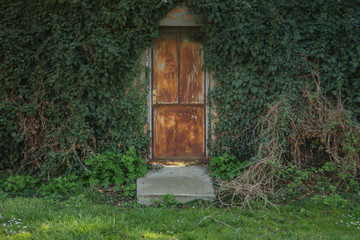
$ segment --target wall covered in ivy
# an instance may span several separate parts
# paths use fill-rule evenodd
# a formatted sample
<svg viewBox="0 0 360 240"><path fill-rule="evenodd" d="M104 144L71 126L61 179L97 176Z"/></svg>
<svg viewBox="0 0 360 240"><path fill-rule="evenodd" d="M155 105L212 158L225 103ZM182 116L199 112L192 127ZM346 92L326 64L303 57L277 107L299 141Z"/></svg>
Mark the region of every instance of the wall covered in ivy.
<svg viewBox="0 0 360 240"><path fill-rule="evenodd" d="M195 14L202 14L205 60L208 71L213 72L217 83L210 95L213 105L217 111L216 127L212 130L219 140L211 143L212 155L220 155L226 152L236 156L242 160L250 159L255 150L258 134L254 129L266 107L282 98L292 102L298 102L305 89L314 90L316 82L320 83L322 92L331 99L335 99L339 96L346 101L346 107L359 121L360 117L360 1L316 0L312 1L284 0L265 1L259 0L200 0L192 1L191 8Z"/></svg>
<svg viewBox="0 0 360 240"><path fill-rule="evenodd" d="M144 70L139 63L141 56L146 49L152 46L153 40L158 34L158 22L165 16L173 5L160 2L156 4L152 1L131 1L55 0L33 1L16 0L1 2L1 26L0 30L1 44L0 90L1 94L0 111L0 169L16 169L56 175L66 170L71 171L78 168L85 157L92 152L101 152L107 149L115 151L123 151L134 145L139 152L146 154L150 138L144 128L146 121L147 107L147 87L136 80Z"/></svg>
<svg viewBox="0 0 360 240"><path fill-rule="evenodd" d="M13 169L54 175L79 169L84 158L93 152L101 152L107 149L121 152L134 145L139 153L146 155L149 147L149 139L146 129L147 84L137 80L144 69L139 62L144 51L151 46L158 33L160 20L181 1L113 0L102 1L82 0L50 0L36 1L14 0L0 4L1 23L0 74L0 170ZM314 79L320 80L323 92L331 98L341 97L346 100L346 107L359 121L360 111L360 5L359 1L319 0L309 1L285 0L261 1L257 0L193 0L186 3L193 13L202 15L203 47L206 69L214 75L217 84L210 93L211 106L217 110L216 127L211 129L217 140L210 142L211 155L219 155L227 152L243 160L250 158L253 153L257 134L253 129L267 106L281 97L296 101L302 90L315 88Z"/></svg>

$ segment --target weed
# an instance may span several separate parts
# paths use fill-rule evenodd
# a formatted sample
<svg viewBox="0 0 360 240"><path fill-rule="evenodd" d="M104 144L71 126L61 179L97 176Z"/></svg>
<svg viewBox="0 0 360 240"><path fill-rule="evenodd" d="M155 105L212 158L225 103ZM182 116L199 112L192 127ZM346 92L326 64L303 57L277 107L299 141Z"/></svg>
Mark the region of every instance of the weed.
<svg viewBox="0 0 360 240"><path fill-rule="evenodd" d="M355 216L351 214L343 215L345 214L343 214L340 220L336 221L335 224L338 225L345 227L349 229L349 228L357 230L360 230L360 217Z"/></svg>
<svg viewBox="0 0 360 240"><path fill-rule="evenodd" d="M209 169L211 171L210 176L220 178L224 180L231 180L235 177L248 165L248 161L242 162L238 161L235 156L230 156L229 154L225 153L224 155L216 157L211 157Z"/></svg>
<svg viewBox="0 0 360 240"><path fill-rule="evenodd" d="M346 208L348 201L349 200L344 199L341 195L334 193L336 194L328 195L316 195L311 199L313 200L320 203L324 204L326 206L334 208L339 208L343 209Z"/></svg>
<svg viewBox="0 0 360 240"><path fill-rule="evenodd" d="M7 193L2 191L1 189L0 192L0 203L1 201L6 199L8 195Z"/></svg>
<svg viewBox="0 0 360 240"><path fill-rule="evenodd" d="M89 178L90 185L95 185L108 186L112 184L119 186L125 183L133 183L137 179L145 175L147 171L147 168L142 159L138 156L134 147L131 147L125 154L117 153L109 151L106 151L100 154L90 157L85 160L85 165L90 168L90 172L85 172L85 176Z"/></svg>
<svg viewBox="0 0 360 240"><path fill-rule="evenodd" d="M54 178L53 178L46 182L42 183L38 191L38 193L42 196L44 196L52 194L57 195L70 195L76 192L82 191L84 187L85 183L83 179L74 174L69 175L61 176Z"/></svg>
<svg viewBox="0 0 360 240"><path fill-rule="evenodd" d="M167 195L160 196L160 198L163 202L164 206L167 207L173 208L179 205L179 204L178 200L176 200L173 194L165 194Z"/></svg>
<svg viewBox="0 0 360 240"><path fill-rule="evenodd" d="M24 234L27 229L27 226L23 224L22 219L13 217L12 216L9 220L3 219L3 217L0 213L0 219L1 223L0 228L0 235L1 237L1 232L5 233L5 235L9 236L17 234Z"/></svg>
<svg viewBox="0 0 360 240"><path fill-rule="evenodd" d="M25 175L15 175L13 176L9 176L3 184L5 188L5 191L11 191L15 192L24 191L27 189L33 189L35 186L39 181L39 179L31 176Z"/></svg>
<svg viewBox="0 0 360 240"><path fill-rule="evenodd" d="M160 196L160 199L161 201L154 199L151 200L152 206L163 208L174 208L178 206L179 204L178 199L177 201L173 194L168 194Z"/></svg>

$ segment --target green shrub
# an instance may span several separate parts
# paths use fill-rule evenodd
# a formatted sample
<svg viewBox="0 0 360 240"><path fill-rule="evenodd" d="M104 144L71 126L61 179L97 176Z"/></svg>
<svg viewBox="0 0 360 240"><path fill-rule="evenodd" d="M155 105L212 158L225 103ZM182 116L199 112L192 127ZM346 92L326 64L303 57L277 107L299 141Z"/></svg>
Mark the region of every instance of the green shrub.
<svg viewBox="0 0 360 240"><path fill-rule="evenodd" d="M211 171L210 176L220 178L224 180L231 180L237 176L247 165L249 162L247 161L241 162L237 160L235 156L231 156L226 153L224 155L216 157L212 157L210 161L210 165L209 170Z"/></svg>
<svg viewBox="0 0 360 240"><path fill-rule="evenodd" d="M11 192L15 192L24 191L34 190L34 189L36 185L39 181L39 179L31 176L25 175L15 175L13 176L9 176L5 181L3 184L5 191Z"/></svg>
<svg viewBox="0 0 360 240"><path fill-rule="evenodd" d="M6 199L7 197L9 195L1 190L0 191L0 202Z"/></svg>
<svg viewBox="0 0 360 240"><path fill-rule="evenodd" d="M337 194L333 194L331 195L316 195L311 199L313 200L320 203L332 208L343 208L343 209L347 207L348 200L344 199L341 195Z"/></svg>
<svg viewBox="0 0 360 240"><path fill-rule="evenodd" d="M89 171L85 172L85 176L88 176L90 185L95 185L108 186L112 184L119 186L123 184L130 184L140 177L144 176L147 172L147 167L144 163L142 159L138 155L134 147L132 147L123 154L110 151L106 151L100 154L90 157L85 160L85 164Z"/></svg>

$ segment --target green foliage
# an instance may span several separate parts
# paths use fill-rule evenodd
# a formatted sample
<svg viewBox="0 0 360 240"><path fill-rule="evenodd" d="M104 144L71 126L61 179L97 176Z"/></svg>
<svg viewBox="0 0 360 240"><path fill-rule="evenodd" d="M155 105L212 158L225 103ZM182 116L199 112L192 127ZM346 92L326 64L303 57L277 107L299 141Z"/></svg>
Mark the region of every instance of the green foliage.
<svg viewBox="0 0 360 240"><path fill-rule="evenodd" d="M209 165L210 175L213 177L222 178L220 179L227 180L231 180L240 174L248 164L250 162L246 161L242 162L238 161L235 156L231 156L226 153L224 155L216 157L212 157L210 161L210 167Z"/></svg>
<svg viewBox="0 0 360 240"><path fill-rule="evenodd" d="M119 192L124 196L127 197L134 198L136 195L137 184L135 183L129 183L124 186L118 187L117 187Z"/></svg>
<svg viewBox="0 0 360 240"><path fill-rule="evenodd" d="M4 200L7 199L8 195L7 193L1 190L0 191L0 204L1 202L2 201Z"/></svg>
<svg viewBox="0 0 360 240"><path fill-rule="evenodd" d="M85 176L88 176L90 185L95 185L108 186L112 184L119 186L123 184L131 184L137 179L145 175L147 171L147 167L144 163L142 159L138 155L134 147L132 147L124 153L117 153L110 151L106 151L101 154L99 154L90 157L85 160L85 164L89 169L89 171L85 172ZM133 188L133 185L130 185L129 188Z"/></svg>
<svg viewBox="0 0 360 240"><path fill-rule="evenodd" d="M211 153L215 156L220 156L225 153L235 156L239 159L249 159L255 154L258 132L253 130L267 106L285 95L295 102L304 89L314 90L315 86L313 74L320 77L322 85L322 92L328 97L335 100L340 94L343 99L347 99L346 104L347 109L353 113L356 119L360 121L360 30L360 1L315 0L311 1L283 0L270 1L254 0L217 0L213 1L199 0L190 2L191 9L194 13L202 14L201 22L205 25L202 29L204 34L203 49L206 69L214 74L216 84L209 94L211 107L216 108L217 116L213 116L216 126L210 131L216 136L215 141L210 139L210 145Z"/></svg>
<svg viewBox="0 0 360 240"><path fill-rule="evenodd" d="M165 194L167 195L160 196L160 198L162 201L162 203L160 203L160 206L168 208L174 208L178 206L179 204L179 203L175 198L173 194Z"/></svg>
<svg viewBox="0 0 360 240"><path fill-rule="evenodd" d="M285 182L284 187L281 192L286 195L285 197L289 199L297 198L303 194L307 193L311 193L334 194L337 190L341 191L334 185L334 181L330 178L336 173L334 164L330 162L326 162L323 166L319 167L311 167L304 169L300 169L296 166L292 164L283 167L279 172L279 178L283 182Z"/></svg>
<svg viewBox="0 0 360 240"><path fill-rule="evenodd" d="M67 203L66 206L70 206L78 208L83 208L85 206L91 206L92 204L92 202L83 194L78 194L80 195L70 196L70 198L65 202Z"/></svg>
<svg viewBox="0 0 360 240"><path fill-rule="evenodd" d="M341 195L337 194L333 194L331 195L316 195L311 199L313 200L320 203L324 204L326 206L334 208L341 208L343 209L347 207L348 200L344 199Z"/></svg>
<svg viewBox="0 0 360 240"><path fill-rule="evenodd" d="M147 109L147 83L139 81L142 72L148 72L140 63L141 54L152 45L154 38L158 35L159 21L181 1L176 0L162 1L125 1L60 0L30 1L14 0L1 3L0 33L1 41L0 58L0 169L20 169L29 172L37 172L43 176L59 176L64 173L78 173L83 161L93 153L100 153L106 150L123 153L132 145L139 154L146 155L149 147L149 138L145 129ZM354 116L354 121L357 125L360 117L360 1L317 0L311 1L285 0L266 1L258 0L195 0L186 2L192 13L201 14L203 38L204 67L217 80L209 94L210 107L216 109L217 115L211 117L216 124L210 130L209 147L212 156L220 157L227 153L237 159L251 159L255 154L260 130L253 130L267 106L285 95L293 104L304 89L314 90L315 86L313 76L321 80L322 92L331 99L341 96L345 101L346 107ZM350 151L355 151L353 144L345 144L353 138L349 136L342 146ZM283 131L281 141L285 139L291 132ZM324 131L338 126L334 121ZM350 179L345 168L342 178ZM284 107L285 112L292 109Z"/></svg>
<svg viewBox="0 0 360 240"><path fill-rule="evenodd" d="M39 181L39 179L28 175L17 175L13 176L9 176L3 184L5 191L12 192L17 192L24 191L33 190L35 186Z"/></svg>
<svg viewBox="0 0 360 240"><path fill-rule="evenodd" d="M41 184L40 188L36 191L41 195L44 196L48 196L54 194L55 196L59 195L64 196L68 196L81 191L84 189L85 185L85 181L78 176L74 174L70 174L70 175L61 176L54 178L51 179Z"/></svg>
<svg viewBox="0 0 360 240"><path fill-rule="evenodd" d="M1 4L0 36L1 40L0 59L0 169L21 169L28 172L36 172L44 176L58 176L66 172L75 173L81 166L81 162L93 152L102 152L106 149L123 152L131 146L135 146L137 151L146 154L149 142L148 132L144 129L147 118L147 82L140 82L140 74L147 71L140 63L141 56L147 48L151 47L154 39L158 34L158 23L178 1L172 1L155 3L151 1L112 1L95 1L91 0L77 1L68 0L56 1L50 0L25 2L21 0L6 1Z"/></svg>

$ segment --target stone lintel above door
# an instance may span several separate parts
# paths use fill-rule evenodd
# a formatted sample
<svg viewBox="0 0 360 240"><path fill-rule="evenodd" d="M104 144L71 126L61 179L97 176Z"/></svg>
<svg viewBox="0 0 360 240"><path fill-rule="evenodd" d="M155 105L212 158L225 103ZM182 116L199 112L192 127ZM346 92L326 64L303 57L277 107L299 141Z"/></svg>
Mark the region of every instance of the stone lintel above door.
<svg viewBox="0 0 360 240"><path fill-rule="evenodd" d="M196 16L191 15L188 8L185 6L179 6L169 12L166 17L160 21L160 26L165 27L180 27L184 26L191 27L198 27L203 25L199 23L196 23L196 19L199 19L200 17L196 15Z"/></svg>

